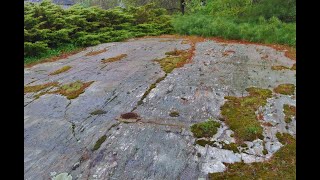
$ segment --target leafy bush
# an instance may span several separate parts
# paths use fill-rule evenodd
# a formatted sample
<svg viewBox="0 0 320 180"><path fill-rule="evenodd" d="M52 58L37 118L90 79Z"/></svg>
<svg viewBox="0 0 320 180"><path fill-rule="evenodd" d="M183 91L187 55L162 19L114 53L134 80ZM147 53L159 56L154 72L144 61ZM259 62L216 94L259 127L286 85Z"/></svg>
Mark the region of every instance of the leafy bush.
<svg viewBox="0 0 320 180"><path fill-rule="evenodd" d="M154 4L148 4L144 6L123 8L118 7L111 9L105 10L98 7L85 7L77 4L67 9L63 9L59 6L52 3L48 0L42 2L37 4L31 3L25 4L24 9L24 27L25 49L25 57L29 58L33 56L40 56L43 54L47 53L52 49L56 49L67 44L73 44L81 47L114 41L120 41L128 38L147 35L158 35L166 33L171 33L173 29L170 22L171 17L167 15L165 9L154 8Z"/></svg>
<svg viewBox="0 0 320 180"><path fill-rule="evenodd" d="M26 56L34 56L38 54L42 54L48 51L49 49L47 44L43 42L39 41L34 42L36 43L26 42L24 43L25 55Z"/></svg>

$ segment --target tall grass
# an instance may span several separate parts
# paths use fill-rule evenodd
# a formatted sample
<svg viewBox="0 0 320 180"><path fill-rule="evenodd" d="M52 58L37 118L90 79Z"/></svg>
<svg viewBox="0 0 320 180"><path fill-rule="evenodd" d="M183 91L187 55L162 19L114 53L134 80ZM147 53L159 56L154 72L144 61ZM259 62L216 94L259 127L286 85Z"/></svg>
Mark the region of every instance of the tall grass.
<svg viewBox="0 0 320 180"><path fill-rule="evenodd" d="M213 18L209 15L204 15L198 14L196 15L186 15L184 16L180 15L176 16L173 20L173 26L176 32L180 34L187 35L198 35L206 37L214 36L229 39L245 40L253 42L272 43L283 44L292 46L296 45L296 23L283 23L278 19L274 17L267 20L262 18L257 22L243 22L239 23L234 19L230 18L220 17Z"/></svg>
<svg viewBox="0 0 320 180"><path fill-rule="evenodd" d="M247 40L253 42L272 43L283 44L292 46L296 46L296 34L295 11L295 4L294 0L261 0L254 3L250 0L207 0L207 4L205 6L201 6L197 0L192 0L187 7L187 14L183 15L175 15L172 22L174 29L177 33L185 35L198 35L207 37L211 36L220 37L227 39ZM278 7L277 8L271 9L269 8L273 5Z"/></svg>

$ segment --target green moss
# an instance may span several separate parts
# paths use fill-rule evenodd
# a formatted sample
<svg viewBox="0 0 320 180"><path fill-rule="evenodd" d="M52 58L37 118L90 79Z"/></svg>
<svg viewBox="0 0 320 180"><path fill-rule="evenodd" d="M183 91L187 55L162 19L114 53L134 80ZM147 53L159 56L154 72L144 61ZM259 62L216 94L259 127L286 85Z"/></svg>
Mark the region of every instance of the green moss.
<svg viewBox="0 0 320 180"><path fill-rule="evenodd" d="M166 74L171 73L174 69L178 67L182 67L186 62L187 64L188 56L191 54L187 51L177 50L174 51L165 53L167 54L165 55L170 55L166 57L155 61L159 63L162 69Z"/></svg>
<svg viewBox="0 0 320 180"><path fill-rule="evenodd" d="M179 116L179 112L175 111L172 111L172 113L171 111L169 115L172 117L178 117Z"/></svg>
<svg viewBox="0 0 320 180"><path fill-rule="evenodd" d="M161 65L161 67L165 73L169 73L173 71L173 68L174 70L177 66L177 65L181 60L181 58L179 57L167 57L159 60L155 60Z"/></svg>
<svg viewBox="0 0 320 180"><path fill-rule="evenodd" d="M266 100L272 96L271 90L252 87L246 89L249 93L249 95L245 97L235 97L227 96L224 98L228 100L221 108L221 114L225 117L226 121L225 121L234 132L236 140L240 143L244 141L252 141L258 138L263 138L262 131L263 133L263 129L260 124L257 118L255 112L260 106L264 106L267 102Z"/></svg>
<svg viewBox="0 0 320 180"><path fill-rule="evenodd" d="M270 160L265 162L257 162L248 164L242 163L227 164L227 171L220 173L209 173L209 180L224 179L228 179L232 180L241 179L245 180L260 179L296 179L296 141L291 135L287 134L282 135L277 133L277 137L279 136L281 140L281 143L283 143L286 145L276 152Z"/></svg>
<svg viewBox="0 0 320 180"><path fill-rule="evenodd" d="M232 143L228 144L223 144L222 147L224 149L230 150L234 152L235 153L240 153L240 152L237 147L237 144L235 143Z"/></svg>
<svg viewBox="0 0 320 180"><path fill-rule="evenodd" d="M99 115L107 113L106 112L106 111L99 109L97 110L96 110L90 113L92 115Z"/></svg>
<svg viewBox="0 0 320 180"><path fill-rule="evenodd" d="M265 148L262 152L264 155L268 154L268 152Z"/></svg>
<svg viewBox="0 0 320 180"><path fill-rule="evenodd" d="M214 142L215 144L215 141L211 141L202 139L198 140L196 140L196 144L197 144L201 146L205 147L206 143L207 144L211 146L215 146Z"/></svg>
<svg viewBox="0 0 320 180"><path fill-rule="evenodd" d="M107 136L105 135L103 135L103 136L99 138L97 142L95 144L92 150L94 151L99 149L102 143L106 140Z"/></svg>
<svg viewBox="0 0 320 180"><path fill-rule="evenodd" d="M211 137L217 133L217 128L219 128L221 124L215 121L210 120L208 121L199 123L191 125L191 130L194 136L198 138L207 137Z"/></svg>
<svg viewBox="0 0 320 180"><path fill-rule="evenodd" d="M25 86L24 89L24 93L38 92L47 88L52 87L58 86L58 82L52 82L48 83L39 85L31 86Z"/></svg>
<svg viewBox="0 0 320 180"><path fill-rule="evenodd" d="M58 82L54 82L41 85L31 86L25 86L24 89L25 93L34 92L38 92L47 88L52 87L58 87L58 90L49 92L50 91L42 92L34 96L36 99L45 94L60 94L65 96L69 99L73 99L78 97L81 93L83 93L85 89L93 83L93 81L84 83L80 81L77 81L72 83L61 85L59 86Z"/></svg>
<svg viewBox="0 0 320 180"><path fill-rule="evenodd" d="M274 87L274 92L277 93L283 94L286 95L294 95L295 85L293 84L280 84L280 85L275 88Z"/></svg>
<svg viewBox="0 0 320 180"><path fill-rule="evenodd" d="M58 91L54 92L55 93L60 93L60 94L65 96L69 99L74 99L78 97L79 95L83 93L85 89L93 83L93 81L84 83L80 81L77 81L72 83L66 84L61 86Z"/></svg>
<svg viewBox="0 0 320 180"><path fill-rule="evenodd" d="M244 148L247 147L247 144L243 143L240 145L240 146Z"/></svg>
<svg viewBox="0 0 320 180"><path fill-rule="evenodd" d="M49 74L50 75L56 75L67 71L73 67L70 66L65 66Z"/></svg>
<svg viewBox="0 0 320 180"><path fill-rule="evenodd" d="M287 105L289 104L284 104L283 106L285 117L285 119L284 119L286 123L290 123L292 121L292 117L295 116L296 116L296 108L295 106Z"/></svg>

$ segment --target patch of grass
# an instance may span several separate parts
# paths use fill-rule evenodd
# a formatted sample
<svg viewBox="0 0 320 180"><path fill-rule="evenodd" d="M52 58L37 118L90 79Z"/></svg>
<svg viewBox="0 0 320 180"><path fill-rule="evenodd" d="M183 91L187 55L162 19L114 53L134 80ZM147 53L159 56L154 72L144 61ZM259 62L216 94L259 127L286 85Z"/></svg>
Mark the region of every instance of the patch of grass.
<svg viewBox="0 0 320 180"><path fill-rule="evenodd" d="M215 141L210 141L202 139L198 139L200 140L196 140L196 144L197 144L201 146L205 147L206 143L207 144L211 146L215 146L214 142L215 144Z"/></svg>
<svg viewBox="0 0 320 180"><path fill-rule="evenodd" d="M248 164L242 163L227 164L227 171L220 173L209 173L209 180L224 179L242 179L246 180L257 179L296 179L296 141L291 135L287 134L280 135L280 132L277 136L281 143L286 145L276 152L270 160L265 162L257 162Z"/></svg>
<svg viewBox="0 0 320 180"><path fill-rule="evenodd" d="M98 139L93 148L92 151L98 150L103 142L106 140L107 136L105 135L104 135Z"/></svg>
<svg viewBox="0 0 320 180"><path fill-rule="evenodd" d="M97 110L96 110L90 113L92 115L99 115L107 113L106 112L106 111L99 109Z"/></svg>
<svg viewBox="0 0 320 180"><path fill-rule="evenodd" d="M227 96L224 98L228 100L221 108L221 114L225 117L226 121L225 121L234 132L237 142L241 144L244 141L252 141L258 138L263 138L262 131L263 133L263 129L260 124L255 113L260 106L264 106L267 102L266 100L272 96L271 90L252 87L246 89L249 93L249 95L245 97L235 97Z"/></svg>
<svg viewBox="0 0 320 180"><path fill-rule="evenodd" d="M93 82L94 81L84 83L80 81L77 81L72 83L66 84L61 86L58 91L52 93L59 93L67 97L67 99L74 99L78 97L79 95L83 93L86 88L90 86Z"/></svg>
<svg viewBox="0 0 320 180"><path fill-rule="evenodd" d="M49 74L50 75L56 75L67 71L73 67L70 66L65 66Z"/></svg>
<svg viewBox="0 0 320 180"><path fill-rule="evenodd" d="M179 112L175 111L172 111L172 113L171 111L169 115L172 117L178 117L180 115Z"/></svg>
<svg viewBox="0 0 320 180"><path fill-rule="evenodd" d="M100 62L104 63L108 63L118 61L122 59L123 58L127 57L127 54L121 54L119 55L111 58L105 59L104 59Z"/></svg>
<svg viewBox="0 0 320 180"><path fill-rule="evenodd" d="M40 55L34 56L30 56L24 57L24 61L25 67L31 67L40 63L51 62L58 61L56 60L64 59L71 55L75 54L83 50L84 48L76 46L72 44L68 44L57 47L58 48L48 50L46 53Z"/></svg>
<svg viewBox="0 0 320 180"><path fill-rule="evenodd" d="M88 52L85 56L94 56L95 55L100 54L107 51L107 49L103 49L101 50Z"/></svg>
<svg viewBox="0 0 320 180"><path fill-rule="evenodd" d="M173 20L173 25L175 30L178 34L187 35L197 35L205 37L221 37L226 39L245 40L252 42L263 43L268 43L284 44L292 46L296 45L296 23L282 23L278 18L262 19L260 21L252 22L241 22L236 18L224 17L218 16L214 17L208 14L198 14L196 15L180 15L176 16Z"/></svg>
<svg viewBox="0 0 320 180"><path fill-rule="evenodd" d="M47 88L51 87L55 86L54 87L58 86L58 82L51 82L49 83L43 84L31 86L25 86L24 89L24 93L38 92Z"/></svg>
<svg viewBox="0 0 320 180"><path fill-rule="evenodd" d="M222 148L225 149L233 151L235 153L240 153L240 152L237 147L237 144L236 143L232 143L228 144L223 143L223 144Z"/></svg>
<svg viewBox="0 0 320 180"><path fill-rule="evenodd" d="M283 106L285 117L285 119L284 119L286 123L289 123L293 120L291 118L294 116L296 116L296 108L295 106L287 105L289 104L284 104Z"/></svg>
<svg viewBox="0 0 320 180"><path fill-rule="evenodd" d="M278 65L280 66L272 66L271 69L274 70L280 70L291 69L289 68L284 66Z"/></svg>
<svg viewBox="0 0 320 180"><path fill-rule="evenodd" d="M275 88L274 87L274 92L277 93L287 95L294 95L295 85L293 84L280 84L280 85Z"/></svg>
<svg viewBox="0 0 320 180"><path fill-rule="evenodd" d="M191 125L191 131L195 137L200 138L204 137L208 138L211 137L217 133L217 129L221 126L221 124L215 121L211 120L208 121L199 123Z"/></svg>

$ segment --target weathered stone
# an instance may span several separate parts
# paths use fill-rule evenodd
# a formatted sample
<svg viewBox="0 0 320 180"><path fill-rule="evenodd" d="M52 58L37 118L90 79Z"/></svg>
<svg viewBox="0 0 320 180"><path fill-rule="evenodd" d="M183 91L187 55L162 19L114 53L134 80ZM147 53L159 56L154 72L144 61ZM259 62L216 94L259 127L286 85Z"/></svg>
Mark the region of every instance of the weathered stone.
<svg viewBox="0 0 320 180"><path fill-rule="evenodd" d="M56 174L52 172L68 172L71 176L80 180L85 179L178 179L191 180L206 177L208 173L225 171L226 166L222 163L231 163L243 161L247 163L260 162L268 158L281 147L275 135L278 132L288 132L295 136L296 121L295 119L285 128L282 111L283 103L294 105L296 99L283 95L278 95L269 99L266 106L260 108L263 116L261 123L269 122L274 126L263 126L265 147L269 153L261 158L263 147L263 141L245 142L248 146L248 150L240 154L223 148L222 143L235 143L236 138L221 115L220 108L225 102L224 96L247 96L245 88L253 86L272 89L280 84L289 83L295 84L294 71L271 71L271 66L275 64L291 67L294 62L272 48L258 45L230 44L223 45L214 41L199 42L195 44L195 54L191 63L175 69L159 82L157 80L165 75L159 64L153 60L166 57L165 53L175 49L182 50L190 50L191 44L180 44L184 39L170 39L164 42L162 38L142 38L127 41L102 44L92 47L59 61L40 64L25 69L24 85L28 86L56 82L63 84L78 81L86 82L95 81L79 97L69 100L65 97L57 94L44 94L37 99L33 98L37 93L25 93L24 124L24 161L25 165L24 174L27 180L49 179ZM216 134L208 140L214 141L215 147L194 145L195 139L190 130L190 125L208 120L210 117L222 123ZM127 53L126 58L110 63L105 67L101 60ZM49 73L64 66L73 66L70 70L54 76L48 76ZM120 114L131 112L139 114L139 118L119 119ZM105 140L95 152L91 150L99 138L105 135ZM92 56L85 56L89 52L108 48L108 51ZM262 60L260 54L256 51L256 47L262 49L264 53L269 55L268 60ZM154 84L150 93L143 99L143 103L137 104L153 83ZM179 116L169 116L173 110L179 112ZM235 51L226 56L222 54L227 50ZM104 112L97 115L90 114L97 110Z"/></svg>

